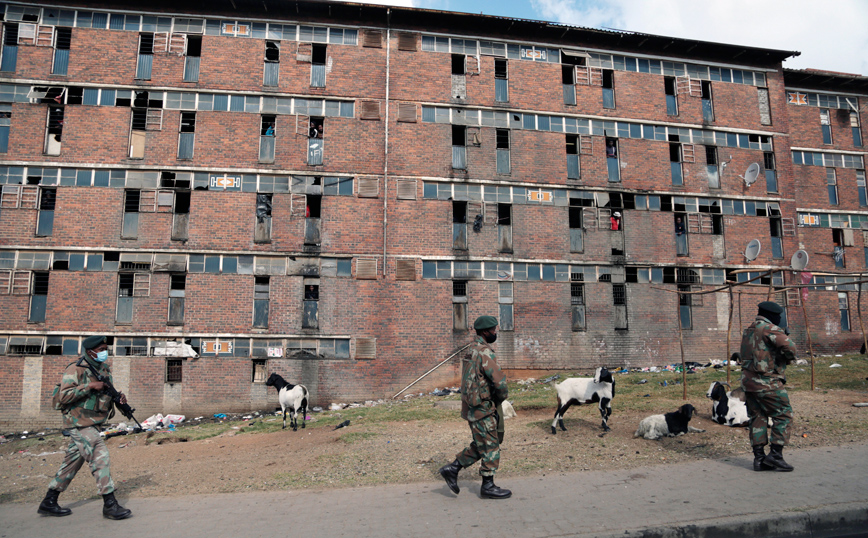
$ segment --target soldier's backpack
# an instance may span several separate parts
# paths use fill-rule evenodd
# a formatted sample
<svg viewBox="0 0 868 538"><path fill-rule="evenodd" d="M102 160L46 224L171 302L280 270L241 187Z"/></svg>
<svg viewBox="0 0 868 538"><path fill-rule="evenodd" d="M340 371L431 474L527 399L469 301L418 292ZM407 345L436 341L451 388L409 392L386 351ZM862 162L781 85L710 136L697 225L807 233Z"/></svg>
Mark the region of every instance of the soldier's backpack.
<svg viewBox="0 0 868 538"><path fill-rule="evenodd" d="M63 411L66 407L60 401L61 397L60 393L60 389L62 382L58 382L55 386L52 392L51 397L51 403L54 410ZM76 362L72 362L64 369L64 373L68 367Z"/></svg>

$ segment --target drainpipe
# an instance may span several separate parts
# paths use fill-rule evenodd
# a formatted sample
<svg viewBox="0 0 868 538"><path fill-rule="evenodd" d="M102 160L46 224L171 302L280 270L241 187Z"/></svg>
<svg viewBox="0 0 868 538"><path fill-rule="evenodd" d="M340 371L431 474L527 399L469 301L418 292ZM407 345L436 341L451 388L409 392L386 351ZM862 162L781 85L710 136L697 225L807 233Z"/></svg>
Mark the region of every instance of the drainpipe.
<svg viewBox="0 0 868 538"><path fill-rule="evenodd" d="M383 268L384 280L386 275L387 259L387 232L388 216L387 212L388 208L388 179L389 151L388 147L389 141L390 81L390 20L391 10L387 7L387 32L386 37L387 59L385 89L385 126L384 149L384 169L383 173L384 179L383 225Z"/></svg>

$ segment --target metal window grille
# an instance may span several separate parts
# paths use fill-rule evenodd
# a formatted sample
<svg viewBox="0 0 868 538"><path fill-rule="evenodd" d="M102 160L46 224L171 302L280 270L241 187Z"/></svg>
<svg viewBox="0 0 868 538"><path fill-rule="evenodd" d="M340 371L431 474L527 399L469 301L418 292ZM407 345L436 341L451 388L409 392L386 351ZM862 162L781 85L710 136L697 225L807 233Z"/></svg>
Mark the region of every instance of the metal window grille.
<svg viewBox="0 0 868 538"><path fill-rule="evenodd" d="M613 284L613 305L626 305L626 286L622 284Z"/></svg>
<svg viewBox="0 0 868 538"><path fill-rule="evenodd" d="M180 359L166 359L166 383L178 383L182 382L182 367L183 361Z"/></svg>

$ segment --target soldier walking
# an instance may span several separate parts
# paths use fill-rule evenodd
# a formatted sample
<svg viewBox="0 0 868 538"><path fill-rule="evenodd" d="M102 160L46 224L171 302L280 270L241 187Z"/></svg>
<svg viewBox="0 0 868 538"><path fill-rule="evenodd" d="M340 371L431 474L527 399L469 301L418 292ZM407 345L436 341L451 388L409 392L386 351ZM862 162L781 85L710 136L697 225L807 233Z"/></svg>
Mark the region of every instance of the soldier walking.
<svg viewBox="0 0 868 538"><path fill-rule="evenodd" d="M783 308L775 302L765 301L760 304L756 319L744 332L740 350L742 361L742 387L745 392L746 402L749 418L749 434L754 456L753 471L791 471L795 469L783 459L782 450L789 440L789 429L793 416L788 394L784 386L786 382L785 375L786 366L795 360L795 347L785 328L781 328ZM770 453L766 455L763 448L769 443L768 420L772 419Z"/></svg>
<svg viewBox="0 0 868 538"><path fill-rule="evenodd" d="M87 365L82 362L86 361L111 382L110 370L106 362L108 356L106 336L90 336L83 341L84 353L80 359L66 368L55 400L63 415L63 426L71 439L62 465L50 483L45 497L37 509L39 514L58 517L70 515L72 510L58 506L58 495L66 489L84 463L88 463L96 480L98 489L104 500L103 515L109 519L125 519L132 515L131 511L121 506L114 496L115 487L110 472L109 452L98 427L114 414L112 398L102 391L106 384L94 379ZM126 397L121 393L120 404L126 403Z"/></svg>
<svg viewBox="0 0 868 538"><path fill-rule="evenodd" d="M457 455L454 462L443 467L439 471L449 487L457 495L460 491L457 481L459 471L481 459L480 475L482 476L481 498L504 499L511 497L511 491L496 486L493 479L500 462L500 444L503 438L502 431L498 433L498 424L502 419L501 405L508 395L507 381L496 361L495 353L490 344L495 343L497 336L497 320L492 316L481 316L473 323L477 336L471 350L462 360L462 382L461 386L462 402L461 417L468 421L473 439L470 445Z"/></svg>

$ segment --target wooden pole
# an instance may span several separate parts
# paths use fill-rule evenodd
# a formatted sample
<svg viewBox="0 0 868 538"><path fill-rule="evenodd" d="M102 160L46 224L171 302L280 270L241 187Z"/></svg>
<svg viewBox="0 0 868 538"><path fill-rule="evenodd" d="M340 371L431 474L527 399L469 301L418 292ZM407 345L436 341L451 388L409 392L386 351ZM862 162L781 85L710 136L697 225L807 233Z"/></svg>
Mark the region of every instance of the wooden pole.
<svg viewBox="0 0 868 538"><path fill-rule="evenodd" d="M731 283L729 286L729 315L727 335L726 358L726 375L727 383L730 384L730 359L731 355L730 350L730 341L732 324L733 308L733 291Z"/></svg>
<svg viewBox="0 0 868 538"><path fill-rule="evenodd" d="M858 284L857 305L857 309L859 322L862 335L863 343L863 349L866 349L866 353L868 353L868 340L866 340L866 335L864 326L863 321L861 309L861 298L862 284ZM864 273L860 273L860 280L864 280Z"/></svg>
<svg viewBox="0 0 868 538"><path fill-rule="evenodd" d="M814 365L814 358L812 348L812 342L808 320L807 314L806 313L805 302L803 299L802 304L802 308L803 314L805 321L805 327L806 331L809 350L809 354L811 359L811 390L813 391L815 388Z"/></svg>

